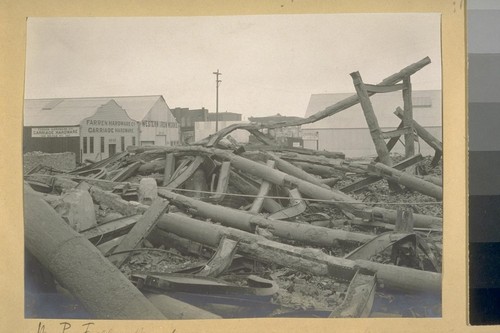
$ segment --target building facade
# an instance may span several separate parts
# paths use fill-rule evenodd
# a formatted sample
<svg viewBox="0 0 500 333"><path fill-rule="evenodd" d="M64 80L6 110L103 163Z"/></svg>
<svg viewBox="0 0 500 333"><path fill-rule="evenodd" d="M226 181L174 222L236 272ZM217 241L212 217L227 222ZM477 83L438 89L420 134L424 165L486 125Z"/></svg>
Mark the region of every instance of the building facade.
<svg viewBox="0 0 500 333"><path fill-rule="evenodd" d="M127 146L153 145L170 146L179 144L180 139L179 126L162 96L137 96L131 97L70 98L25 100L24 113L23 148L24 152L39 151L47 153L74 152L78 163L86 159L95 160L101 160L114 154L125 150Z"/></svg>
<svg viewBox="0 0 500 333"><path fill-rule="evenodd" d="M127 146L136 146L139 141L139 124L128 116L128 114L113 100L110 101L97 109L96 113L80 122L80 161L88 159L95 161L101 160L109 157L119 152L125 151Z"/></svg>

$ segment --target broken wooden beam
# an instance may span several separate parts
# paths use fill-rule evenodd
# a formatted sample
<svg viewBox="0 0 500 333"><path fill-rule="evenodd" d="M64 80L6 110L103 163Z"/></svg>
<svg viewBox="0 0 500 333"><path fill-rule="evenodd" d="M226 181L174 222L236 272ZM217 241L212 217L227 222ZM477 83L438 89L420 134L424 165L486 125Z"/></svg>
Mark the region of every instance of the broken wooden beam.
<svg viewBox="0 0 500 333"><path fill-rule="evenodd" d="M378 174L388 180L393 181L412 189L417 191L423 194L431 196L441 201L443 197L443 188L430 182L424 180L404 172L395 169L387 166L381 163L376 163L368 167Z"/></svg>
<svg viewBox="0 0 500 333"><path fill-rule="evenodd" d="M422 126L417 122L413 119L412 125L416 132L418 136L424 140L427 144L435 150L438 161L441 156L442 156L443 150L442 142L436 138ZM401 119L403 119L404 111L398 107L394 113L397 116Z"/></svg>
<svg viewBox="0 0 500 333"><path fill-rule="evenodd" d="M306 223L300 223L269 219L262 216L251 214L243 211L215 205L183 196L175 193L160 189L159 195L170 200L171 203L192 212L197 215L204 217L231 227L250 232L254 232L256 227L267 228L274 236L303 242L307 244L312 244L324 246L331 246L337 241L351 241L364 243L372 239L373 236L365 234L333 229L310 225Z"/></svg>
<svg viewBox="0 0 500 333"><path fill-rule="evenodd" d="M276 167L280 170L286 173L319 186L323 187L327 189L331 189L327 185L323 183L317 178L306 172L300 168L280 158L276 155L268 152L264 155L276 162Z"/></svg>
<svg viewBox="0 0 500 333"><path fill-rule="evenodd" d="M329 190L311 183L289 175L281 171L269 168L259 163L240 156L236 155L229 151L218 149L213 149L197 146L188 146L186 147L164 147L156 149L155 152L161 152L174 151L195 154L203 154L215 156L224 160L229 161L234 168L242 170L257 177L268 181L280 186L291 187L296 187L303 194L315 199L327 201L348 212L356 216L361 218L394 224L396 220L396 211L377 207L372 208L340 191L333 189ZM421 228L434 227L442 225L442 218L418 214L414 214L415 227Z"/></svg>
<svg viewBox="0 0 500 333"><path fill-rule="evenodd" d="M373 175L361 180L348 185L340 189L341 191L346 193L358 191L367 186L383 179L383 177ZM422 154L417 154L398 163L392 167L398 170L403 170L409 166L413 165L423 160Z"/></svg>
<svg viewBox="0 0 500 333"><path fill-rule="evenodd" d="M392 160L381 130L370 99L367 91L359 73L360 72L354 72L349 75L351 75L366 121L373 142L380 162L388 166L392 166L393 164ZM397 183L389 180L389 186L392 191L399 192L402 190Z"/></svg>
<svg viewBox="0 0 500 333"><path fill-rule="evenodd" d="M158 223L160 229L197 242L213 247L218 245L223 236L234 240L239 241L238 252L250 258L260 261L276 264L312 274L332 276L348 281L352 279L358 269L365 269L376 274L378 279L383 282L384 287L405 290L413 292L428 292L441 293L441 274L437 273L377 263L364 260L350 260L331 256L318 249L296 247L269 240L261 236L239 230L201 221L174 213L168 213L161 217Z"/></svg>
<svg viewBox="0 0 500 333"><path fill-rule="evenodd" d="M120 268L121 266L128 257L130 253L122 252L135 249L150 232L155 226L158 218L166 212L169 204L168 201L160 199L156 199L140 219L126 235L112 253L118 253L112 257L111 262Z"/></svg>
<svg viewBox="0 0 500 333"><path fill-rule="evenodd" d="M87 311L97 318L108 319L166 319L163 315L147 300L117 268L113 265L83 236L74 231L48 204L35 194L25 191L24 206L25 245L32 254L53 274L57 281L81 302Z"/></svg>
<svg viewBox="0 0 500 333"><path fill-rule="evenodd" d="M312 115L307 118L296 121L288 122L285 126L297 126L315 122L322 119L340 112L350 107L359 103L359 99L357 95L353 95L333 105L327 107L323 110ZM432 62L429 57L425 57L423 59L404 68L398 72L389 76L381 81L377 86L389 85L393 85L401 81L406 77L415 73ZM268 128L284 127L282 125L276 125ZM375 92L369 92L370 97Z"/></svg>

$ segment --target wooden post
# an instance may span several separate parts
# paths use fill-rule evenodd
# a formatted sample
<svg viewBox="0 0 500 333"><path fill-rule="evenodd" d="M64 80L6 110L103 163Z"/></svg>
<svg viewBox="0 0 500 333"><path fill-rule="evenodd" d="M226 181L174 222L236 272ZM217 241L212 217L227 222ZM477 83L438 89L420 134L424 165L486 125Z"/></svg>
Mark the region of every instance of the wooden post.
<svg viewBox="0 0 500 333"><path fill-rule="evenodd" d="M410 209L406 209L398 208L397 211L397 219L395 225L394 232L401 233L412 233L413 231L413 223L414 225L413 216L413 211Z"/></svg>
<svg viewBox="0 0 500 333"><path fill-rule="evenodd" d="M354 72L350 74L353 80L354 85L361 105L364 113L367 124L379 158L381 162L388 166L392 166L392 161L390 157L388 149L379 126L377 118L374 112L372 104L359 72Z"/></svg>
<svg viewBox="0 0 500 333"><path fill-rule="evenodd" d="M404 107L403 121L404 127L407 131L405 135L405 157L408 158L415 154L414 143L415 139L413 129L413 117L412 94L412 88L411 83L410 76L406 76L403 80L404 87L402 93L403 97Z"/></svg>
<svg viewBox="0 0 500 333"><path fill-rule="evenodd" d="M86 309L97 318L106 319L166 319L114 265L109 262L84 236L77 233L45 202L35 194L25 191L24 206L25 245L28 249L54 276L56 280L83 304Z"/></svg>

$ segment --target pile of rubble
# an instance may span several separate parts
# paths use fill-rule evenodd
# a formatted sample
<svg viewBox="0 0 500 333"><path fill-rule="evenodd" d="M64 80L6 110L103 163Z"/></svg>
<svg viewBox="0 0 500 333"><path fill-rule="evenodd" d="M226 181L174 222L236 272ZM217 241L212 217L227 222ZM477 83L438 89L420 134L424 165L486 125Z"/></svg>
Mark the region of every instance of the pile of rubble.
<svg viewBox="0 0 500 333"><path fill-rule="evenodd" d="M418 154L403 158L392 156L391 163L346 159L342 153L280 147L259 131L261 124L231 126L194 145L173 147L129 147L127 151L98 162L87 164L68 172L39 167L25 174L25 247L39 261L41 270L48 270L56 290L71 293L92 317L119 319L181 319L268 317L357 317L404 316L425 317L441 315L442 183L438 150L433 161ZM236 129L248 130L257 144L240 145L229 134Z"/></svg>

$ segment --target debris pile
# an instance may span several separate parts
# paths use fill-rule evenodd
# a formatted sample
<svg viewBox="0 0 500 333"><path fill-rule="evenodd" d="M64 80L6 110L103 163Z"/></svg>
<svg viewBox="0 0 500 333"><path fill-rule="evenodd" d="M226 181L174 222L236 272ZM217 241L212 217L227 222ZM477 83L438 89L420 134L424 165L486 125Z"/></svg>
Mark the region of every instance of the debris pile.
<svg viewBox="0 0 500 333"><path fill-rule="evenodd" d="M40 167L25 173L25 211L26 249L40 261L40 269L49 271L61 290L69 291L92 317L119 319L190 319L264 317L314 317L441 316L442 209L441 151L431 160L413 152L403 157L389 154L389 144L378 152L378 160L347 160L342 153L282 147L260 132L264 124L232 125L193 145L172 147L132 147L107 159L81 166L69 172ZM243 145L231 138L230 133L237 129L246 129L255 137L249 142L262 142ZM381 86L385 92L412 73L404 70ZM406 118L399 135L408 135ZM89 199L81 193L90 195L94 209L88 209ZM415 129L410 118L411 140ZM363 100L363 85L357 96Z"/></svg>

